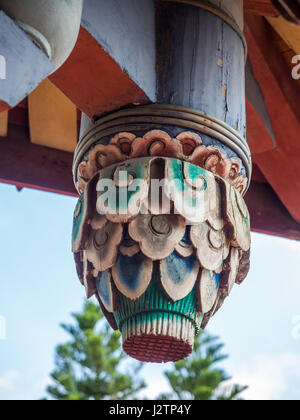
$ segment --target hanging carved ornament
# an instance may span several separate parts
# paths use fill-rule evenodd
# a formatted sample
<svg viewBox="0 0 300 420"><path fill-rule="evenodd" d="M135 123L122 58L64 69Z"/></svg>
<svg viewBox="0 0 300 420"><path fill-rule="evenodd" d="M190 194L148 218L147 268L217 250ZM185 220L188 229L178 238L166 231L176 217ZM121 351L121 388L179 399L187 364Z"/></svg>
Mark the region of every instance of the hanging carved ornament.
<svg viewBox="0 0 300 420"><path fill-rule="evenodd" d="M95 294L111 326L122 331L124 349L131 356L142 361L163 362L180 360L191 353L195 336L221 306L235 284L243 281L249 269L250 239L250 227L249 214L242 196L233 181L239 172L238 162L231 159L225 159L215 150L204 147L199 137L190 133L182 133L175 141L163 132L154 130L140 139L127 133L117 134L107 146L98 145L90 152L88 160L79 165L81 195L74 213L73 236L73 247L78 275L86 290L88 298ZM205 168L199 166L200 161Z"/></svg>

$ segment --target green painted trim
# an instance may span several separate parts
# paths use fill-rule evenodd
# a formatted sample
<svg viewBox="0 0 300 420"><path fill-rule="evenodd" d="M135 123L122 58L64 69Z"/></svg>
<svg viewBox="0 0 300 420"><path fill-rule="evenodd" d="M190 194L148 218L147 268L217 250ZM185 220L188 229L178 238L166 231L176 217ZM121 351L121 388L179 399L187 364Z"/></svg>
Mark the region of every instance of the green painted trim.
<svg viewBox="0 0 300 420"><path fill-rule="evenodd" d="M174 316L181 320L187 319L191 322L195 329L195 336L199 333L202 320L203 320L204 315L197 313L196 299L195 292L195 288L184 298L175 302L170 302L161 287L154 275L149 286L145 293L138 299L134 301L127 298L119 292L119 297L118 310L113 313L119 329L122 332L130 320L135 320L137 324L143 322L150 323L151 321L169 318Z"/></svg>

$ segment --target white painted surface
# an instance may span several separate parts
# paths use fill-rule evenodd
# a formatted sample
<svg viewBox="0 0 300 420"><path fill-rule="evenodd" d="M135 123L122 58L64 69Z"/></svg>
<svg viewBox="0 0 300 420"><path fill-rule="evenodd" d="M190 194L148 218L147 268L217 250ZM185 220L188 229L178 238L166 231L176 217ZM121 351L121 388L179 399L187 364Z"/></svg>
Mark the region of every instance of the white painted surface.
<svg viewBox="0 0 300 420"><path fill-rule="evenodd" d="M32 28L33 31L28 30L29 35L39 32L42 36L38 40L43 46L43 36L48 41L51 49L51 58L54 64L55 70L59 68L66 60L72 51L76 43L79 31L83 5L83 0L14 0L0 0L0 8L9 16L14 20ZM44 53L49 47L43 47Z"/></svg>

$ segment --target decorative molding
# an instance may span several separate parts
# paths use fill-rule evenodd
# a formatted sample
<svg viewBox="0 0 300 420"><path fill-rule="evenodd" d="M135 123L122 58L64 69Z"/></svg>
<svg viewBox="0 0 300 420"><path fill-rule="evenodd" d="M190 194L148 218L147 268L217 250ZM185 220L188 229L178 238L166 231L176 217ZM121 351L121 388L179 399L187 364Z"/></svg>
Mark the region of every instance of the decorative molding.
<svg viewBox="0 0 300 420"><path fill-rule="evenodd" d="M158 130L151 130L141 137L129 132L121 132L112 137L108 144L96 144L89 152L86 159L79 164L75 178L77 191L81 194L88 181L100 170L116 163L126 162L129 159L151 156L156 156L176 158L196 165L210 171L231 183L240 193L244 194L247 188L248 182L247 178L243 175L242 170L243 162L237 157L228 158L224 152L218 146L204 146L200 136L193 132L182 132L173 139L166 131Z"/></svg>
<svg viewBox="0 0 300 420"><path fill-rule="evenodd" d="M241 161L246 171L248 180L247 189L250 183L252 167L251 157L251 153L246 140L234 129L222 121L210 116L205 113L176 106L168 105L155 105L133 107L110 114L97 120L90 130L81 138L75 151L73 169L74 182L76 186L78 179L78 167L82 161L86 160L86 156L95 145L103 143L103 139L108 137L112 138L117 137L113 141L109 140L112 145L118 143L118 133L130 133L131 136L138 137L133 132L147 132L162 127L171 127L194 133L198 136L198 140L190 142L189 153L191 155L197 145L202 143L200 135L203 134L212 139L212 144L217 142L221 146L228 147ZM111 151L113 155L117 152L112 146L107 154L109 160ZM174 156L174 152L171 157L175 157L184 159L184 150L181 154ZM126 150L124 154L127 160L131 150ZM128 141L131 143L134 138ZM167 134L168 139L171 136Z"/></svg>

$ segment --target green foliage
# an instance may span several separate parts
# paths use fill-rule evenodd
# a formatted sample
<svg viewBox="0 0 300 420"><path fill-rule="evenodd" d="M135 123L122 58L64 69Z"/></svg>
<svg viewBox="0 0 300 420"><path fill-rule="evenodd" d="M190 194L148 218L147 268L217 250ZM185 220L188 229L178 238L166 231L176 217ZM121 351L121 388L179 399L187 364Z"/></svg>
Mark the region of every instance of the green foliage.
<svg viewBox="0 0 300 420"><path fill-rule="evenodd" d="M238 385L228 386L224 386L226 382L231 378L227 376L226 372L219 368L215 367L216 364L227 358L227 356L222 354L223 344L218 342L218 338L203 332L197 337L196 336L194 351L190 357L173 365L173 369L164 372L174 393L161 395L157 398L164 400L168 399L191 400L238 400L241 393L248 387Z"/></svg>
<svg viewBox="0 0 300 420"><path fill-rule="evenodd" d="M96 304L87 302L82 313L72 314L75 325L62 325L63 329L71 336L71 341L56 347L56 369L51 375L54 383L46 389L50 397L59 400L121 400L138 398L138 393L145 387L145 383L137 377L142 365L135 362L130 371L122 373L120 369L121 363L129 358L121 351L120 332L112 332ZM224 370L215 366L227 358L222 352L223 344L218 342L218 338L203 332L196 338L194 351L190 357L182 361L172 364L170 371L164 371L173 393L161 395L156 399L203 400L235 400L240 399L240 395L247 387L238 385L226 386L226 382L230 379Z"/></svg>
<svg viewBox="0 0 300 420"><path fill-rule="evenodd" d="M120 333L111 331L100 310L94 303L86 302L83 313L72 314L76 325L62 325L63 329L71 336L71 341L56 348L56 370L51 374L54 384L46 389L52 398L59 400L101 400L105 399L120 400L134 398L138 391L145 387L144 383L138 379L138 373L142 364L136 364L130 372L121 373L119 369L122 361L128 357L121 351Z"/></svg>

